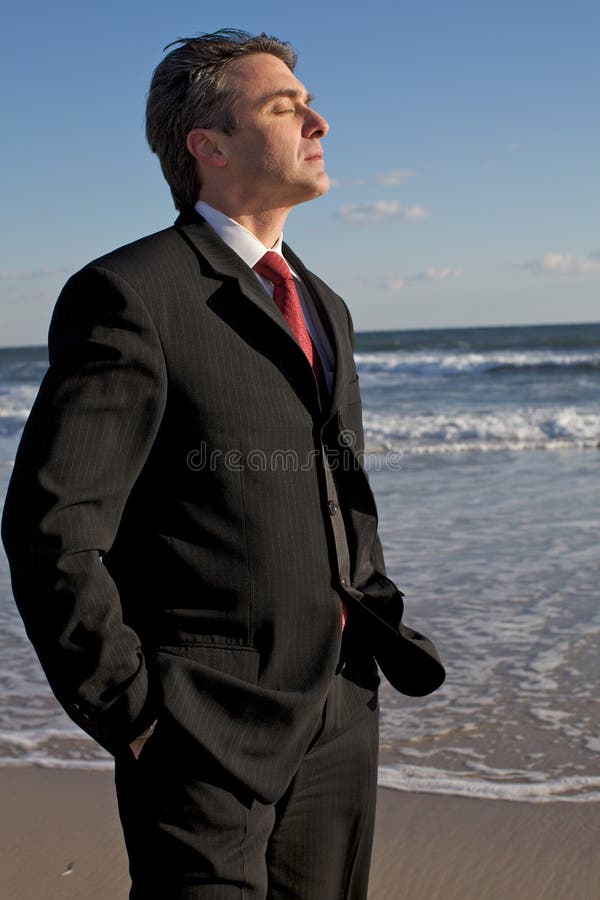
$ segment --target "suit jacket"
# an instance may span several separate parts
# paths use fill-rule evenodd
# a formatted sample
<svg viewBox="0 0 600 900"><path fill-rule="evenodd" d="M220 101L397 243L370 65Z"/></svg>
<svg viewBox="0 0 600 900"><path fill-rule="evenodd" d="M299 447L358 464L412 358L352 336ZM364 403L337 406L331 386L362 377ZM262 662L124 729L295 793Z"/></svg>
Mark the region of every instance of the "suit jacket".
<svg viewBox="0 0 600 900"><path fill-rule="evenodd" d="M373 671L373 654L381 643L383 665L400 660L400 689L417 694L431 691L441 680L434 652L421 636L401 625L402 594L385 575L374 500L360 461L363 441L359 387L353 360L353 328L345 303L285 247L284 253L313 294L336 354L335 379L330 399L321 401L311 368L285 321L252 272L197 214L190 212L169 228L97 259L70 279L57 302L49 333L50 365L25 428L5 506L3 529L17 604L54 692L74 720L114 754L156 718L166 717L188 738L225 763L233 776L267 801L281 795L318 723L326 693L340 658L342 596L351 608L345 643L360 631L363 672ZM352 583L341 585L333 516L343 516ZM334 476L335 504L325 466Z"/></svg>

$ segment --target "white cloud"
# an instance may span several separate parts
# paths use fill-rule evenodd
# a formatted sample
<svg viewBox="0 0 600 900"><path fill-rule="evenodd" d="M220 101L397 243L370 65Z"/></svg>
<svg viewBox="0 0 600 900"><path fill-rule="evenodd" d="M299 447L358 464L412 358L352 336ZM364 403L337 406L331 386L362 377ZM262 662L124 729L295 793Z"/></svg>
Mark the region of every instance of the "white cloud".
<svg viewBox="0 0 600 900"><path fill-rule="evenodd" d="M542 266L545 271L556 272L562 274L575 274L596 271L600 271L600 259L589 256L577 256L569 254L551 253L546 253L543 257L541 261Z"/></svg>
<svg viewBox="0 0 600 900"><path fill-rule="evenodd" d="M464 274L464 270L460 268L440 267L428 267L423 273L419 273L419 280L429 280L438 281L445 280L452 278L460 277Z"/></svg>
<svg viewBox="0 0 600 900"><path fill-rule="evenodd" d="M404 211L404 218L410 221L422 221L430 217L430 210L418 205L409 208Z"/></svg>
<svg viewBox="0 0 600 900"><path fill-rule="evenodd" d="M406 284L405 280L399 277L392 276L384 281L384 287L390 290L395 291L400 290L404 288Z"/></svg>
<svg viewBox="0 0 600 900"><path fill-rule="evenodd" d="M384 287L394 291L399 290L412 283L440 281L461 277L464 273L464 270L460 268L444 267L435 267L431 266L423 270L403 277L395 276L388 277L384 282Z"/></svg>
<svg viewBox="0 0 600 900"><path fill-rule="evenodd" d="M562 275L583 274L594 272L600 272L600 251L596 251L584 256L578 256L573 254L549 252L543 255L540 259L531 261L522 265L521 267L534 273L539 274L549 273Z"/></svg>
<svg viewBox="0 0 600 900"><path fill-rule="evenodd" d="M416 206L404 210L399 201L378 200L371 203L348 205L340 208L339 215L344 221L350 224L358 224L368 222L374 223L386 221L396 218L403 218L409 221L421 221L429 217L430 213L424 207Z"/></svg>
<svg viewBox="0 0 600 900"><path fill-rule="evenodd" d="M408 180L416 176L416 171L407 169L395 169L387 172L378 174L367 178L358 178L353 181L354 186L376 185L387 187L393 187L402 185Z"/></svg>
<svg viewBox="0 0 600 900"><path fill-rule="evenodd" d="M346 222L354 224L368 221L373 222L379 222L399 217L402 211L401 205L399 201L385 201L381 200L370 203L349 205L340 208L339 213L340 217Z"/></svg>
<svg viewBox="0 0 600 900"><path fill-rule="evenodd" d="M375 176L373 180L375 184L383 186L397 186L402 184L406 181L415 176L415 171L406 169L398 169Z"/></svg>
<svg viewBox="0 0 600 900"><path fill-rule="evenodd" d="M24 270L0 271L0 281L18 282L59 276L76 271L80 266L78 263L73 265L65 265L57 267L35 268Z"/></svg>

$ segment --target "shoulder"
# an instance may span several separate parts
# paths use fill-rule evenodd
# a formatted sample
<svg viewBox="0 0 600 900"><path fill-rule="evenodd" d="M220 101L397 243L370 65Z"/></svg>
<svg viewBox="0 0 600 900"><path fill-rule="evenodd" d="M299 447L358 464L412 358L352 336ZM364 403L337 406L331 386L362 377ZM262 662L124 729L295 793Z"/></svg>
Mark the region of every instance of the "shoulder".
<svg viewBox="0 0 600 900"><path fill-rule="evenodd" d="M94 259L86 265L84 269L102 269L120 275L126 279L131 275L149 273L164 267L167 260L186 251L186 246L175 228L170 227L143 237L100 256Z"/></svg>
<svg viewBox="0 0 600 900"><path fill-rule="evenodd" d="M54 310L50 326L50 340L56 343L60 334L69 334L73 331L83 334L95 333L99 327L116 328L126 321L142 322L154 319L154 311L160 307L160 297L166 296L171 280L165 272L165 266L170 266L177 272L182 270L181 255L186 253L186 246L174 228L170 227L127 244L94 259L71 276L63 287Z"/></svg>
<svg viewBox="0 0 600 900"><path fill-rule="evenodd" d="M176 227L172 226L134 241L95 258L72 276L65 286L65 290L88 300L92 294L107 296L107 292L140 301L152 309L160 309L170 297L185 292L198 281L198 258Z"/></svg>

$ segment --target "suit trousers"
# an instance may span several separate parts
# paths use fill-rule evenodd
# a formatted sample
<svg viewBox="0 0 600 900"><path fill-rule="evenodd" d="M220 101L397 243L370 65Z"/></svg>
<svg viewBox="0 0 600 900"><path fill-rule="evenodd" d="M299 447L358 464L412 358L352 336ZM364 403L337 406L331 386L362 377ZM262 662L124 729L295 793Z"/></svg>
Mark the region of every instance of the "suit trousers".
<svg viewBox="0 0 600 900"><path fill-rule="evenodd" d="M161 718L153 735L149 738L137 761L129 751L117 755L115 769L119 809L129 857L132 886L129 900L301 900L366 900L374 828L378 742L378 711L376 687L354 682L346 670L333 679L318 729L284 795L274 805L261 802L228 775L225 762L206 757L197 746L187 748L168 721Z"/></svg>

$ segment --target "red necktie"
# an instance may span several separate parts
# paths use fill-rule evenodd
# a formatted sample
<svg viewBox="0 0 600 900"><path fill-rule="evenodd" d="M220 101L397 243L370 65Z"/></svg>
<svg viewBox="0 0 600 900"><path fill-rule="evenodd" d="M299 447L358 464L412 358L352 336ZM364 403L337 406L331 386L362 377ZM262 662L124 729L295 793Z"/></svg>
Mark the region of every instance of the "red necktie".
<svg viewBox="0 0 600 900"><path fill-rule="evenodd" d="M288 323L300 346L312 367L318 385L320 389L326 388L326 381L320 357L307 327L292 273L283 257L275 252L267 251L254 266L255 271L274 285L273 300Z"/></svg>
<svg viewBox="0 0 600 900"><path fill-rule="evenodd" d="M254 270L274 285L273 299L285 318L313 369L317 383L320 389L326 389L326 381L320 357L309 332L307 328L293 276L283 256L268 250L254 266ZM342 600L342 629L345 625L347 616L346 603Z"/></svg>

